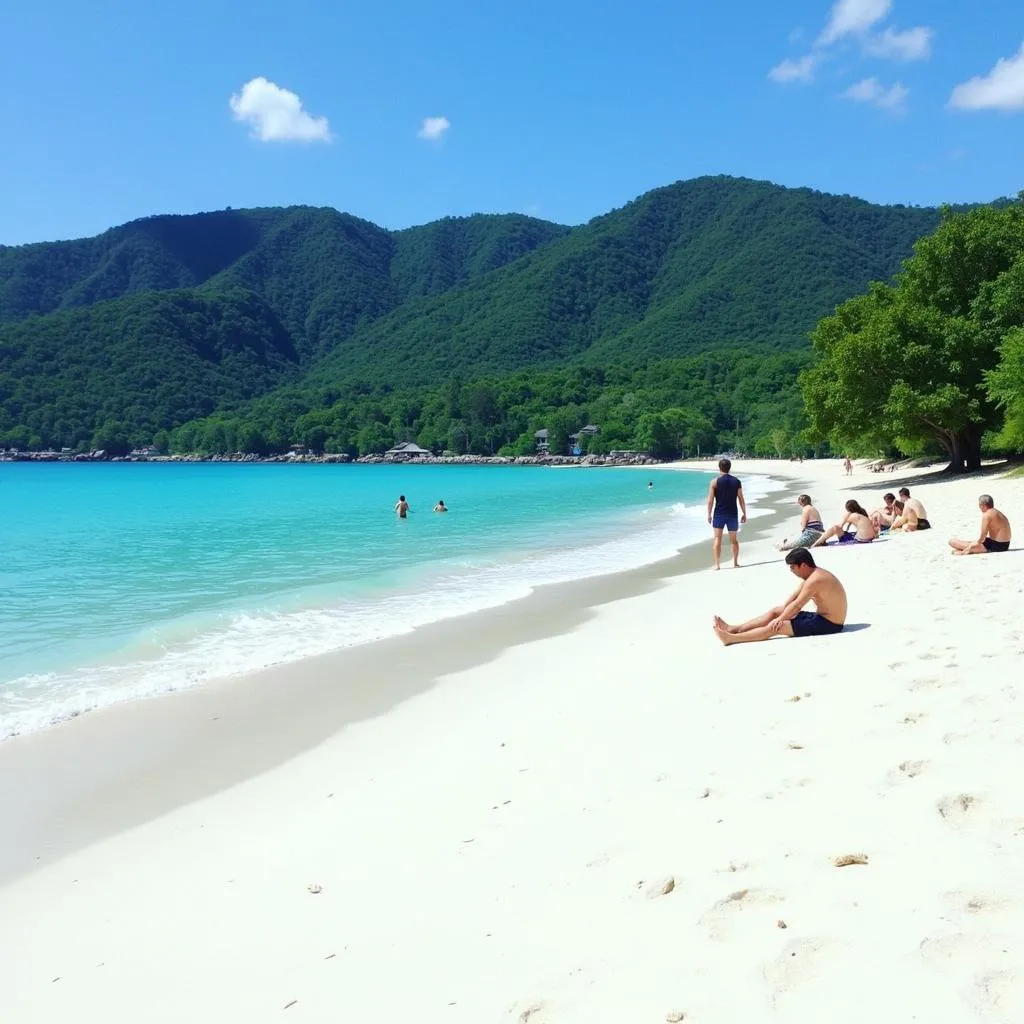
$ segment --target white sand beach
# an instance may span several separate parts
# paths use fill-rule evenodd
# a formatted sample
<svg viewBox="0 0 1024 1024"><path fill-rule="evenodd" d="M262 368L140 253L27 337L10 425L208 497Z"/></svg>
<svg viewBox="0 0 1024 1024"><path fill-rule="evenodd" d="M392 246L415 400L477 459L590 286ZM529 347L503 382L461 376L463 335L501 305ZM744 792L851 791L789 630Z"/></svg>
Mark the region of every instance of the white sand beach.
<svg viewBox="0 0 1024 1024"><path fill-rule="evenodd" d="M5 1024L220 1024L265 1022L617 1024L628 1022L897 1024L1024 1021L1024 720L1013 668L1024 652L1024 478L947 479L937 474L842 474L838 462L737 464L734 472L790 476L811 493L829 524L839 521L847 487L869 509L905 481L925 504L935 530L815 554L847 585L852 629L838 636L723 647L710 629L713 612L733 622L761 612L795 589L773 542L796 523L743 547L744 568L679 575L646 592L600 605L561 631L510 645L492 658L449 675L346 726L283 763L102 839L0 885L0 1020ZM955 558L946 537L976 535L980 492L991 492L1018 532L1010 554ZM28 799L42 787L36 741L25 736L0 747L0 779ZM56 729L50 742L87 752L106 711ZM179 698L203 703L207 744L240 706L213 693ZM137 722L175 703L148 701ZM273 711L286 732L290 708L280 700ZM29 841L5 830L5 845Z"/></svg>

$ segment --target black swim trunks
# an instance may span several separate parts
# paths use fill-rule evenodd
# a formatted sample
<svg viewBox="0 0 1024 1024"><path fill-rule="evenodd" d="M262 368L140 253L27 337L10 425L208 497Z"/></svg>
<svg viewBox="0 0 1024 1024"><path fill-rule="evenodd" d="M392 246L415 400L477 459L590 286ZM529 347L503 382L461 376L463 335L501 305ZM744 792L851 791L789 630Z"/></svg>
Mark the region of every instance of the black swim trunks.
<svg viewBox="0 0 1024 1024"><path fill-rule="evenodd" d="M834 623L818 613L800 612L790 621L794 637L820 636L836 634L844 629L844 625Z"/></svg>
<svg viewBox="0 0 1024 1024"><path fill-rule="evenodd" d="M1007 551L1010 546L1010 541L1002 542L996 541L990 538L986 538L983 542L986 551L990 553L1003 552Z"/></svg>
<svg viewBox="0 0 1024 1024"><path fill-rule="evenodd" d="M931 529L931 525L928 519L924 518L918 518L917 528L919 531Z"/></svg>

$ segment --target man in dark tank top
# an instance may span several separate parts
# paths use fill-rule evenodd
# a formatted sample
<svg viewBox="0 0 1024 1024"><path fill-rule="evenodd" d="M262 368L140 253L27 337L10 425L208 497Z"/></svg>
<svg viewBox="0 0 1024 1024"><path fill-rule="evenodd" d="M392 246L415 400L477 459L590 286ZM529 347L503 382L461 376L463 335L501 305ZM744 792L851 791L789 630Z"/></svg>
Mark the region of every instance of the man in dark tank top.
<svg viewBox="0 0 1024 1024"><path fill-rule="evenodd" d="M707 503L707 515L709 524L713 526L713 544L714 570L720 569L720 565L723 531L728 530L734 568L739 566L739 552L738 525L747 521L745 500L740 480L731 474L731 461L727 458L722 458L719 463L720 475L712 481L709 487Z"/></svg>

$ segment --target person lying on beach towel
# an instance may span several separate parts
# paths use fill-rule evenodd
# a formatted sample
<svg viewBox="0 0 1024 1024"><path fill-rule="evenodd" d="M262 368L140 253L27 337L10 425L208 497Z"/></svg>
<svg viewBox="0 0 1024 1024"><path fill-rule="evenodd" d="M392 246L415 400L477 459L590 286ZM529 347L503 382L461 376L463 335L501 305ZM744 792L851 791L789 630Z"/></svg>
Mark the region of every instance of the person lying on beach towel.
<svg viewBox="0 0 1024 1024"><path fill-rule="evenodd" d="M813 504L810 495L802 494L795 501L802 508L799 526L800 532L793 540L783 539L777 547L781 551L787 550L798 547L807 547L814 543L824 532L824 528L820 513Z"/></svg>
<svg viewBox="0 0 1024 1024"><path fill-rule="evenodd" d="M860 543L868 543L874 540L877 535L878 529L874 524L866 511L856 500L850 499L845 504L846 514L840 523L830 528L813 543L811 547L824 545L831 538L835 537L839 543L855 542Z"/></svg>
<svg viewBox="0 0 1024 1024"><path fill-rule="evenodd" d="M831 635L843 631L847 614L847 597L844 587L835 575L817 566L810 552L805 548L796 548L787 553L785 561L791 573L802 581L800 586L783 605L775 607L758 617L740 625L730 625L719 616L713 616L713 630L724 645L762 641L780 637L798 637ZM813 602L816 610L808 613L802 610L808 602Z"/></svg>
<svg viewBox="0 0 1024 1024"><path fill-rule="evenodd" d="M979 539L975 541L953 538L948 542L955 555L969 555L987 553L1004 552L1008 550L1011 542L1011 528L1007 517L995 508L993 499L990 495L984 494L978 498L978 506L982 513Z"/></svg>

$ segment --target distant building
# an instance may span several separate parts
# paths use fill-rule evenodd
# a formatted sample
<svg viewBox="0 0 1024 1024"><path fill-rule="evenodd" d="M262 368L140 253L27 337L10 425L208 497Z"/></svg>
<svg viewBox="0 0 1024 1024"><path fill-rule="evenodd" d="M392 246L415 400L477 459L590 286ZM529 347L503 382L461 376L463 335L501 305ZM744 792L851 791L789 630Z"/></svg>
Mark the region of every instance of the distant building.
<svg viewBox="0 0 1024 1024"><path fill-rule="evenodd" d="M596 435L599 431L599 427L592 424L588 424L577 433L569 435L569 446L571 454L577 456L582 454L582 442L587 439Z"/></svg>
<svg viewBox="0 0 1024 1024"><path fill-rule="evenodd" d="M408 461L433 457L433 453L411 441L407 441L397 445L385 452L385 459L396 461Z"/></svg>
<svg viewBox="0 0 1024 1024"><path fill-rule="evenodd" d="M537 453L545 454L549 451L548 433L548 429L541 429L535 432L535 440Z"/></svg>

